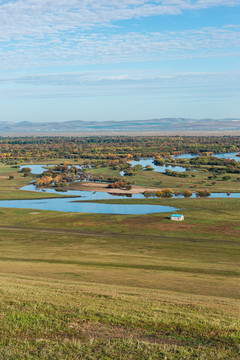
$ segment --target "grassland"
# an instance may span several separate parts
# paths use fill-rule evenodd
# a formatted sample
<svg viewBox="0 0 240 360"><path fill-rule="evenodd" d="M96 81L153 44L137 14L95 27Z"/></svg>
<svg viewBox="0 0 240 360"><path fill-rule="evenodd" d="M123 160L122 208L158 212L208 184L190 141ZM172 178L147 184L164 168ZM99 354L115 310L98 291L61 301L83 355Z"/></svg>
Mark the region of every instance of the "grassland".
<svg viewBox="0 0 240 360"><path fill-rule="evenodd" d="M184 211L186 218L184 224L170 223L167 214L136 216L111 215L106 218L102 215L76 214L14 209L1 209L0 275L1 287L1 356L6 359L25 358L30 359L75 358L98 359L213 359L239 359L239 300L240 250L238 214L238 201L229 199L223 201L221 211L216 199L206 214L207 200L190 199Z"/></svg>
<svg viewBox="0 0 240 360"><path fill-rule="evenodd" d="M212 175L203 169L199 169L193 172L188 172L189 176L188 178L183 178L168 176L165 174L152 171L140 171L134 176L126 176L125 178L127 182L133 182L134 184L152 188L170 188L177 192L185 189L190 189L193 193L196 189L208 189L212 192L240 192L240 187L239 174L231 174L231 179L225 182L221 179L209 180L207 176ZM24 178L22 173L17 169L6 165L0 164L0 199L4 200L15 199L25 199L44 198L65 196L60 194L48 194L40 192L24 192L19 190L22 186L27 185L30 181L34 180L35 176L30 174L27 178ZM88 173L95 176L118 177L120 172L107 167L103 168L98 168L88 169ZM57 159L53 160L47 160L39 162L44 165L62 163L65 159ZM81 189L81 183L70 184L69 189L76 190ZM8 180L9 176L14 176L14 180ZM73 160L72 162L73 166L75 163ZM76 162L80 164L81 160Z"/></svg>
<svg viewBox="0 0 240 360"><path fill-rule="evenodd" d="M239 359L240 327L239 307L240 303L240 229L239 222L240 200L234 199L150 199L136 200L110 200L114 202L161 204L174 206L184 213L186 220L182 223L169 222L169 214L153 214L132 216L68 213L0 208L0 359L137 359L192 360ZM0 182L0 196L7 195L7 185L14 181L16 186L27 180L17 173L12 181L5 179ZM7 170L3 176L10 176Z"/></svg>
<svg viewBox="0 0 240 360"><path fill-rule="evenodd" d="M196 188L201 189L208 189L212 192L240 192L240 187L239 174L230 174L231 179L227 181L223 181L221 178L213 180L209 180L208 177L212 174L203 170L205 169L196 169L195 171L191 171L187 172L189 176L188 178L184 178L169 176L163 173L152 171L138 171L136 175L132 176L125 176L126 181L133 182L137 185L140 185L148 187L165 188L170 188L175 191L179 191L184 189L188 189L194 191ZM118 176L119 172L108 167L106 168L95 168L87 171L93 175L100 176ZM76 189L78 185L74 185Z"/></svg>

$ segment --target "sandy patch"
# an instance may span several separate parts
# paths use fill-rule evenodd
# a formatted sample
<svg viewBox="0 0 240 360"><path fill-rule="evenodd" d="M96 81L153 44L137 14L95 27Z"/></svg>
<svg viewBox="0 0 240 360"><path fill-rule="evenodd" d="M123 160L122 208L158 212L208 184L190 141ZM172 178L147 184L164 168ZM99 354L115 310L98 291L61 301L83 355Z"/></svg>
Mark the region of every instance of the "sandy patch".
<svg viewBox="0 0 240 360"><path fill-rule="evenodd" d="M37 215L41 213L39 212L32 212L28 214L34 215Z"/></svg>
<svg viewBox="0 0 240 360"><path fill-rule="evenodd" d="M70 186L69 189L76 190L90 191L107 192L114 194L141 194L145 191L158 191L161 189L157 188L148 188L140 186L132 186L132 190L118 189L114 189L108 188L108 184L102 183L85 182L80 184L76 187L77 186Z"/></svg>

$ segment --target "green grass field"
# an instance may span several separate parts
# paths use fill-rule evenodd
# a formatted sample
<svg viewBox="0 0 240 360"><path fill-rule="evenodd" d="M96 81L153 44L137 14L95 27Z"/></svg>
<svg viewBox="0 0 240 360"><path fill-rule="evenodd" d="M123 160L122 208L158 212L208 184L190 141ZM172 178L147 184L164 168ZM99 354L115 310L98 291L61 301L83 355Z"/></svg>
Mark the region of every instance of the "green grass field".
<svg viewBox="0 0 240 360"><path fill-rule="evenodd" d="M170 222L168 213L130 216L68 213L22 209L0 209L0 359L116 359L213 360L240 359L239 347L240 341L240 260L240 226L239 222L240 200L234 199L150 199L137 200L125 199L110 201L114 202L163 204L177 207L185 216L185 221L181 223ZM1 180L0 185L0 197L6 195L8 180ZM27 180L16 175L14 187Z"/></svg>
<svg viewBox="0 0 240 360"><path fill-rule="evenodd" d="M148 187L165 188L170 188L175 191L179 191L184 189L188 189L193 192L196 188L201 189L208 189L212 192L240 192L240 187L239 174L230 174L231 179L227 181L223 181L220 176L214 180L209 180L208 177L212 174L206 171L197 169L199 170L186 172L189 174L189 178L184 178L168 176L165 174L153 171L139 171L136 175L132 176L125 176L126 181L134 182L136 185L140 185ZM120 175L118 171L107 168L96 168L88 170L90 174L98 176L110 176L114 177ZM194 177L190 176L194 174Z"/></svg>

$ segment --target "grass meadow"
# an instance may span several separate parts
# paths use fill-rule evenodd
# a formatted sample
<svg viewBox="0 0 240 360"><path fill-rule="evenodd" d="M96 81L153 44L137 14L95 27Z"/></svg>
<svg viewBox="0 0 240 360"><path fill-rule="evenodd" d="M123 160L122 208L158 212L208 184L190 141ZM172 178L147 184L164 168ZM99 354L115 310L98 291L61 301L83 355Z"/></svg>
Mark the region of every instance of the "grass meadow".
<svg viewBox="0 0 240 360"><path fill-rule="evenodd" d="M0 209L0 359L114 359L213 360L240 359L240 300L240 225L239 221L240 203L238 199L150 199L137 200L125 199L110 201L114 202L163 204L177 207L186 218L182 223L170 222L168 213L130 216L70 213L24 209ZM5 181L16 186L27 180L16 174L13 180L0 179L0 198L19 196L20 190L6 192Z"/></svg>
<svg viewBox="0 0 240 360"><path fill-rule="evenodd" d="M125 176L125 179L130 182L134 182L136 185L140 185L148 187L165 188L170 188L176 191L187 189L194 191L196 188L201 189L208 189L212 192L240 192L240 187L239 174L230 174L231 179L227 181L222 181L222 176L218 176L218 178L213 180L208 179L212 174L204 169L195 169L195 171L189 171L186 173L190 176L186 178L167 176L166 174L154 171L138 171L136 175L132 176ZM119 175L119 172L110 168L94 168L87 171L93 175L100 176L110 176L114 177ZM77 188L76 183L73 187Z"/></svg>

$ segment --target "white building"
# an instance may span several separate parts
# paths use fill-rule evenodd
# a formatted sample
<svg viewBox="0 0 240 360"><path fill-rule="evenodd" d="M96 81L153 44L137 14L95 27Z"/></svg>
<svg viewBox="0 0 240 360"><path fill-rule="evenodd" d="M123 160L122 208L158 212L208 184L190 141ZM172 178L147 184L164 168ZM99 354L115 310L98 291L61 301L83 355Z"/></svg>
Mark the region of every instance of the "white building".
<svg viewBox="0 0 240 360"><path fill-rule="evenodd" d="M177 221L184 221L184 216L180 214L172 214L170 218L170 220Z"/></svg>

